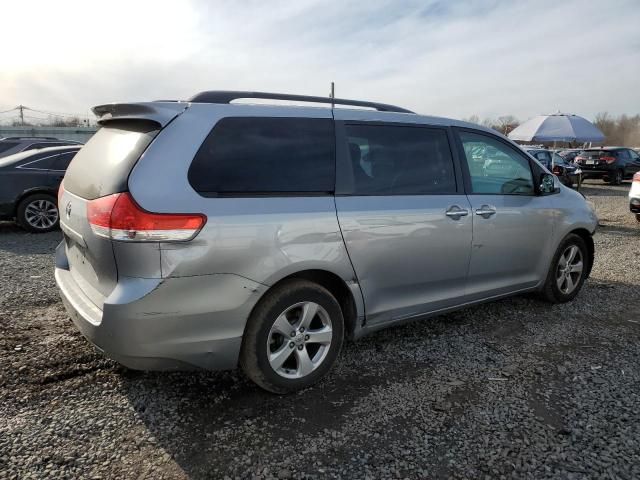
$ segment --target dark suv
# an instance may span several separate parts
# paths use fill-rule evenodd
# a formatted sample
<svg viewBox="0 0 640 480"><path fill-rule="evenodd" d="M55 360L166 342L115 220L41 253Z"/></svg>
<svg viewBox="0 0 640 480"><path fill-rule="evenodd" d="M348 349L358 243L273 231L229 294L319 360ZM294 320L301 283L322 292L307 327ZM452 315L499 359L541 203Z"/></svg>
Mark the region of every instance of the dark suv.
<svg viewBox="0 0 640 480"><path fill-rule="evenodd" d="M0 158L15 154L20 152L57 146L82 145L81 142L60 139L53 137L7 137L3 138L0 138Z"/></svg>
<svg viewBox="0 0 640 480"><path fill-rule="evenodd" d="M557 153L547 149L541 148L530 148L524 147L524 150L538 160L546 168L559 178L560 181L565 185L572 188L575 183L579 183L579 178L580 170L574 165L565 160L566 159Z"/></svg>
<svg viewBox="0 0 640 480"><path fill-rule="evenodd" d="M617 185L621 184L624 179L631 178L636 172L640 171L640 155L630 148L620 147L602 147L583 150L575 159L575 163L580 166L583 172L583 178L600 178L610 183Z"/></svg>
<svg viewBox="0 0 640 480"><path fill-rule="evenodd" d="M57 204L57 193L60 183L71 160L82 146L74 146L52 147L26 151L0 159L0 220L11 220L15 219L20 226L29 231L38 233L50 231L58 227L59 219Z"/></svg>

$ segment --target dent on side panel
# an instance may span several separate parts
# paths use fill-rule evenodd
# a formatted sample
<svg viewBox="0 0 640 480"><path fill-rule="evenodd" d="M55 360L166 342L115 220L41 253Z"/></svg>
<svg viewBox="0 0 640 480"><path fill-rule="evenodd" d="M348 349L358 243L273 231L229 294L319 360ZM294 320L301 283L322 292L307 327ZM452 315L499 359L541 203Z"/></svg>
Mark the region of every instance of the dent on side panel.
<svg viewBox="0 0 640 480"><path fill-rule="evenodd" d="M338 226L333 198L328 197L277 198L229 198L203 199L201 206L208 218L207 223L196 239L188 243L161 243L162 273L164 277L175 277L221 273L233 273L263 284L269 285L290 274L307 269L321 269L331 271L347 281L354 280L354 275Z"/></svg>
<svg viewBox="0 0 640 480"><path fill-rule="evenodd" d="M119 276L145 278L161 278L161 260L159 243L145 243L123 242L113 241L113 248Z"/></svg>

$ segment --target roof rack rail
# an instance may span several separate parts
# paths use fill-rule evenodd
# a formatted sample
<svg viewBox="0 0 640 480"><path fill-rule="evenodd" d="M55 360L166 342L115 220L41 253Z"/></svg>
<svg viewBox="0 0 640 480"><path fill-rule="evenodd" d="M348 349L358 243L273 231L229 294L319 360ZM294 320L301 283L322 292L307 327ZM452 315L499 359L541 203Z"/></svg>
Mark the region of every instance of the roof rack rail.
<svg viewBox="0 0 640 480"><path fill-rule="evenodd" d="M2 140L35 140L33 139L42 140L60 140L56 137L46 137L26 136L13 136L9 137L3 137Z"/></svg>
<svg viewBox="0 0 640 480"><path fill-rule="evenodd" d="M397 106L380 103L327 97L285 94L262 92L236 91L207 91L196 94L187 101L198 103L208 103L227 104L238 99L256 99L279 100L318 103L333 104L373 108L379 111L389 112L410 113L416 113L411 111Z"/></svg>

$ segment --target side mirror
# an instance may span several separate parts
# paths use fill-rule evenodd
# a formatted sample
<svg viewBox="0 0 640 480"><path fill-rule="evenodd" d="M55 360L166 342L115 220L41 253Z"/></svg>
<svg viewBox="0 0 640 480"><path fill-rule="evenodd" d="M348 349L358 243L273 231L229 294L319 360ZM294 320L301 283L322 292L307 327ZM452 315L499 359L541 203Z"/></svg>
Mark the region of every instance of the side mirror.
<svg viewBox="0 0 640 480"><path fill-rule="evenodd" d="M547 173L546 172L541 174L540 178L539 191L541 195L545 195L554 193L556 191L555 186L555 179L553 174Z"/></svg>

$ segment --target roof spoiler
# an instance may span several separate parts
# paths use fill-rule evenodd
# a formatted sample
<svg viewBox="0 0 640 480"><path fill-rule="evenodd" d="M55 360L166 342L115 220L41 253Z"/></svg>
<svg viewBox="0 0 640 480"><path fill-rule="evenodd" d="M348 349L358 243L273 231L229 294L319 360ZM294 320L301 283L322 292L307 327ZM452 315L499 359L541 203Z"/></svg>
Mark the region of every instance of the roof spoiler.
<svg viewBox="0 0 640 480"><path fill-rule="evenodd" d="M139 103L113 103L96 106L92 108L93 113L98 117L97 123L103 126L111 121L118 120L143 120L152 121L163 127L180 114L190 105L185 102L143 102Z"/></svg>

